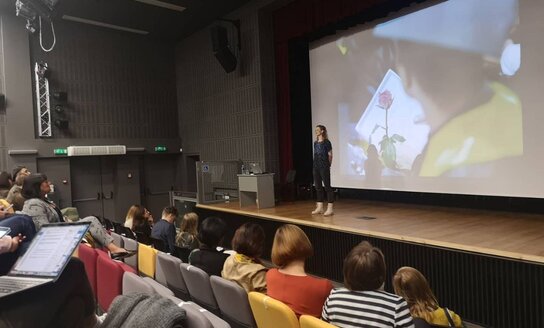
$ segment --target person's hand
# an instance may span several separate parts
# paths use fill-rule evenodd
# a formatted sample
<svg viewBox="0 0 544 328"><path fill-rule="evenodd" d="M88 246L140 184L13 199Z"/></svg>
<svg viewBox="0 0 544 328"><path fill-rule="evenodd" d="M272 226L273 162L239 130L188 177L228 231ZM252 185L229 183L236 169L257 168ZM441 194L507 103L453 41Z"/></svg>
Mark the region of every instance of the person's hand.
<svg viewBox="0 0 544 328"><path fill-rule="evenodd" d="M21 234L16 235L18 236L12 237L11 243L10 252L15 252L19 246L20 243L24 240L25 240L26 236L24 236Z"/></svg>

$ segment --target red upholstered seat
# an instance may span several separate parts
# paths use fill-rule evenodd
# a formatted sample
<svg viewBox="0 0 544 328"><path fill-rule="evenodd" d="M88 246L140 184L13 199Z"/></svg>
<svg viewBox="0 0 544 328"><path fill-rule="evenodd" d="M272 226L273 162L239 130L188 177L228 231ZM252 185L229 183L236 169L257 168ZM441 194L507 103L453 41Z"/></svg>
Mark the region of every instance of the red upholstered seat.
<svg viewBox="0 0 544 328"><path fill-rule="evenodd" d="M105 311L108 311L110 305L115 297L122 294L122 287L123 273L128 272L137 273L134 269L124 263L111 260L106 252L101 251L97 251L99 255L97 259L97 297L99 306Z"/></svg>
<svg viewBox="0 0 544 328"><path fill-rule="evenodd" d="M80 244L78 253L79 259L83 262L87 276L89 280L93 293L96 298L97 292L97 277L96 273L97 261L98 254L97 254L96 250L84 244Z"/></svg>

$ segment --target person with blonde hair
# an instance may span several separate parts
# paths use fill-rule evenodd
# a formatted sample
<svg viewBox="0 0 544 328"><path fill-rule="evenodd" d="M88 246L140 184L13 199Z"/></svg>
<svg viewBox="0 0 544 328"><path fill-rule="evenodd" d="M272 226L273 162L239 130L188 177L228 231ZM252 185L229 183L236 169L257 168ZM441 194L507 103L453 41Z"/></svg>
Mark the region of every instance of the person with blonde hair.
<svg viewBox="0 0 544 328"><path fill-rule="evenodd" d="M199 242L197 238L198 222L199 217L196 213L192 212L184 214L181 224L180 230L176 237L176 246L193 250L199 248Z"/></svg>
<svg viewBox="0 0 544 328"><path fill-rule="evenodd" d="M308 276L305 271L305 260L313 255L313 246L304 231L297 226L289 223L278 228L274 238L271 257L273 263L279 268L269 270L266 275L266 281L268 288L268 295L273 298L281 301L287 305L298 315L311 315L319 318L325 301L333 287L330 281L323 279Z"/></svg>
<svg viewBox="0 0 544 328"><path fill-rule="evenodd" d="M144 217L144 209L142 206L138 205L132 205L129 209L126 215L124 226L128 228L133 229L133 225L134 219L135 217L142 218Z"/></svg>
<svg viewBox="0 0 544 328"><path fill-rule="evenodd" d="M456 327L463 327L461 318L452 311L440 307L438 302L427 281L421 272L414 268L410 267L401 267L396 273L393 278L393 284L394 290L397 295L401 296L407 301L412 317L417 318L421 318L431 325L450 326L448 315Z"/></svg>

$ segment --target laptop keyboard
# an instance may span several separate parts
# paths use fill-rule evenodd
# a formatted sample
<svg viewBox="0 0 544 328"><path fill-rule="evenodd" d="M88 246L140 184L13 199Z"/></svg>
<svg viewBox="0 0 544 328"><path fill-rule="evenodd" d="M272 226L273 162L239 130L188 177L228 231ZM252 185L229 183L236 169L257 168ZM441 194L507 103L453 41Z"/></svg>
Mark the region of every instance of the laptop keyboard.
<svg viewBox="0 0 544 328"><path fill-rule="evenodd" d="M0 279L0 294L8 294L17 291L29 288L30 287L44 283L45 281L41 279L20 279L22 280L16 279Z"/></svg>

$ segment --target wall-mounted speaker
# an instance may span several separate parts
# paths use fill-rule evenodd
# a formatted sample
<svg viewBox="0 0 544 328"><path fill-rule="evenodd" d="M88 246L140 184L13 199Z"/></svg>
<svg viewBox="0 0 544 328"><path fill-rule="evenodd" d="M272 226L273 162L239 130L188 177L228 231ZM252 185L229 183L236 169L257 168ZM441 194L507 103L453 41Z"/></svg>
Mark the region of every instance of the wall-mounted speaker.
<svg viewBox="0 0 544 328"><path fill-rule="evenodd" d="M211 29L211 36L214 55L218 61L227 73L229 73L235 70L237 65L237 60L235 56L232 52L229 47L229 43L226 28L219 26L213 26Z"/></svg>

